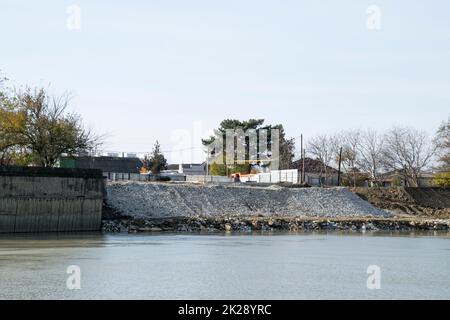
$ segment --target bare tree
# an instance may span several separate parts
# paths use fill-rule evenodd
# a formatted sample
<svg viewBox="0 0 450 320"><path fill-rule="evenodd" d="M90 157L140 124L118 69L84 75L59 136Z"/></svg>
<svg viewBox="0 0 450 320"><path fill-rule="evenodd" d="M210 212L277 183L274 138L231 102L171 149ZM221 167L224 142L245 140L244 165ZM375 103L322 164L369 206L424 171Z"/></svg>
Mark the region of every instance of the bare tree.
<svg viewBox="0 0 450 320"><path fill-rule="evenodd" d="M358 165L359 161L362 133L358 128L354 130L350 130L344 131L337 135L335 139L335 147L334 149L336 162L338 162L341 156L341 164L342 168L346 175L351 178L353 182L353 186L356 187L356 182L359 171ZM340 148L342 148L342 153L341 155Z"/></svg>
<svg viewBox="0 0 450 320"><path fill-rule="evenodd" d="M400 172L407 184L411 186L420 186L420 173L427 168L436 152L436 147L424 132L408 127L394 127L385 134L384 140L383 163L386 169Z"/></svg>
<svg viewBox="0 0 450 320"><path fill-rule="evenodd" d="M374 130L369 129L369 130L363 132L361 139L359 165L362 169L370 174L372 184L378 185L379 174L382 167L383 153L384 142L381 136Z"/></svg>
<svg viewBox="0 0 450 320"><path fill-rule="evenodd" d="M308 141L307 150L308 152L322 163L322 166L320 174L320 179L322 182L322 177L325 178L325 183L328 176L328 168L334 159L334 157L336 150L336 137L324 134L322 135L318 135L313 137Z"/></svg>

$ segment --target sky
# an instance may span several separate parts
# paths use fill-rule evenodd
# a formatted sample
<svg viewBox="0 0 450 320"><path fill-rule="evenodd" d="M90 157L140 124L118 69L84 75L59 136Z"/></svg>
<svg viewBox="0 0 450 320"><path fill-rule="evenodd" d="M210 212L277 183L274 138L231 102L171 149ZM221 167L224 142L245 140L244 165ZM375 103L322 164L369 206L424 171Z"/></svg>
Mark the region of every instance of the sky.
<svg viewBox="0 0 450 320"><path fill-rule="evenodd" d="M450 117L450 1L358 0L328 1L278 0L201 0L55 1L0 0L0 73L10 79L7 86L45 86L54 96L69 92L71 97L70 110L79 113L89 127L106 136L104 151L149 152L158 139L170 163L201 162L205 156L201 149L201 138L207 136L226 118L246 119L261 118L272 124L283 124L289 137L297 137L303 134L306 140L314 135L348 129L371 128L382 131L393 126L413 126L432 135L440 123Z"/></svg>

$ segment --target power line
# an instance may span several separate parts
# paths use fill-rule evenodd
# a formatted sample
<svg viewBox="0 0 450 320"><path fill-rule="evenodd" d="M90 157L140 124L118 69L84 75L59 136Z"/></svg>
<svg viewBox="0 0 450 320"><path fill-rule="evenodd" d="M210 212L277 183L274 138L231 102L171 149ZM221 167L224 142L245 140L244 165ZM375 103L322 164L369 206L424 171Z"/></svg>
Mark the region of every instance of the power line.
<svg viewBox="0 0 450 320"><path fill-rule="evenodd" d="M138 154L139 153L143 154L147 153L151 153L153 151L125 151L109 150L105 150L101 152L104 153L134 153ZM165 150L161 150L161 152L168 152L166 153L172 152L190 150L199 149L203 149L203 147L191 147L187 148L177 149Z"/></svg>
<svg viewBox="0 0 450 320"><path fill-rule="evenodd" d="M105 150L100 153L115 153L119 154L124 153L129 154L127 153L142 154L148 154L152 152L153 151L125 151L109 150ZM198 150L206 148L203 146L200 147L189 147L178 149L173 149L161 150L161 152L168 153L184 151L189 150ZM301 135L296 137L290 138L295 140L301 137ZM296 151L295 153L296 157L301 151L299 152Z"/></svg>

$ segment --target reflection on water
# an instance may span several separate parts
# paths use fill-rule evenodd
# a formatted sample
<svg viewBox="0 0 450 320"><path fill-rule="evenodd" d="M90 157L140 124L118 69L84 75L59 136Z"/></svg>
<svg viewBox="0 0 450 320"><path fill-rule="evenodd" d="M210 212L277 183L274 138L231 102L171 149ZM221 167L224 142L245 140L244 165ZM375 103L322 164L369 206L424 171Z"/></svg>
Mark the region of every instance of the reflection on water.
<svg viewBox="0 0 450 320"><path fill-rule="evenodd" d="M382 299L430 299L450 299L450 237L448 233L432 232L395 232L385 233L312 232L306 233L181 234L114 235L90 234L0 235L0 298L5 299L236 299ZM66 286L67 275L66 270L69 265L78 265L81 269L81 290L69 290ZM381 268L381 290L367 290L367 268L372 264Z"/></svg>

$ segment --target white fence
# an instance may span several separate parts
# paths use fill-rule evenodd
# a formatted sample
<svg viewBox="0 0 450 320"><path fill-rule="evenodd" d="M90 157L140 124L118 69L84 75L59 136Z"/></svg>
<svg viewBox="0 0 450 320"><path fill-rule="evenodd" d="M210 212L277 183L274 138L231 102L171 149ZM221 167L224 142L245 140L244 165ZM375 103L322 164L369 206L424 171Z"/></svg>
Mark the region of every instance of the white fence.
<svg viewBox="0 0 450 320"><path fill-rule="evenodd" d="M133 181L149 181L149 176L147 175L136 173L127 173L107 172L103 172L103 175L106 179L114 181L122 180Z"/></svg>
<svg viewBox="0 0 450 320"><path fill-rule="evenodd" d="M241 182L245 182L270 183L281 183L279 182L294 183L292 184L298 183L299 176L298 175L298 171L294 169L289 170L273 170L267 173L259 173L254 175L244 176L240 178Z"/></svg>
<svg viewBox="0 0 450 320"><path fill-rule="evenodd" d="M189 182L193 182L208 183L206 182L213 183L226 183L233 182L233 179L225 176L202 175L186 175L186 181Z"/></svg>
<svg viewBox="0 0 450 320"><path fill-rule="evenodd" d="M278 183L282 182L289 183L298 183L299 176L297 170L293 169L291 170L276 170L266 173L261 173L240 177L240 182L272 183ZM234 179L226 176L200 175L189 175L169 174L161 173L162 178L163 176L170 177L172 181L180 181L206 183L229 183L234 181ZM153 176L148 174L128 173L104 172L103 174L106 179L114 181L154 181Z"/></svg>

